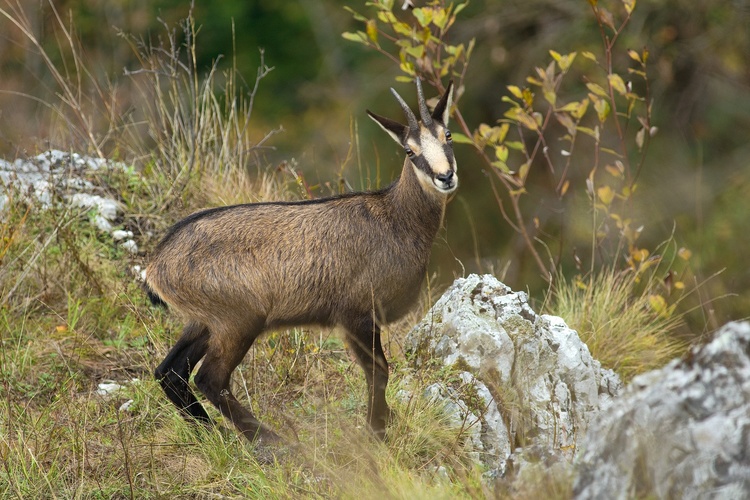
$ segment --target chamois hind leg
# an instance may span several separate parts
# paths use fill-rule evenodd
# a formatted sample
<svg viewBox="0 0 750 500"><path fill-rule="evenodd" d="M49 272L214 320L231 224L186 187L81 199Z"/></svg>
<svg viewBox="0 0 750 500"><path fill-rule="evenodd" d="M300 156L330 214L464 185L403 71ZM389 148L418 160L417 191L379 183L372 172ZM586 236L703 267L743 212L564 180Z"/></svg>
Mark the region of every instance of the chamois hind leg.
<svg viewBox="0 0 750 500"><path fill-rule="evenodd" d="M389 377L388 364L381 345L380 327L374 322L372 316L368 316L346 325L350 349L365 373L368 389L368 402L367 421L376 437L382 440L385 436L385 428L390 414L390 410L386 402L385 393Z"/></svg>
<svg viewBox="0 0 750 500"><path fill-rule="evenodd" d="M220 336L215 331L212 336L202 365L195 377L195 383L208 400L218 408L222 414L232 422L245 438L252 442L271 443L282 440L279 436L259 422L254 415L237 400L230 390L231 374L241 361L261 331L260 326L248 332L222 331Z"/></svg>
<svg viewBox="0 0 750 500"><path fill-rule="evenodd" d="M186 418L193 419L206 424L212 423L210 418L189 387L188 382L191 373L206 351L210 334L207 327L197 322L190 322L184 329L181 336L155 371L155 377L159 382L167 396L178 408Z"/></svg>

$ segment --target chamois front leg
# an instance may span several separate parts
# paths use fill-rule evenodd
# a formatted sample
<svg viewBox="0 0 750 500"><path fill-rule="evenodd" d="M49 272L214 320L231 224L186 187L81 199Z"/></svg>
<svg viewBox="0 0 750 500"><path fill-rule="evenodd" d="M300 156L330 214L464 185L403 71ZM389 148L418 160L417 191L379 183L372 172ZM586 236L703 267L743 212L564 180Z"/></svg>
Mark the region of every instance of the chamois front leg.
<svg viewBox="0 0 750 500"><path fill-rule="evenodd" d="M380 327L374 322L372 316L368 315L346 326L348 333L348 338L351 351L364 371L368 388L368 400L367 421L376 437L381 440L385 438L385 430L390 414L390 410L387 404L385 394L389 375L388 364L381 345Z"/></svg>

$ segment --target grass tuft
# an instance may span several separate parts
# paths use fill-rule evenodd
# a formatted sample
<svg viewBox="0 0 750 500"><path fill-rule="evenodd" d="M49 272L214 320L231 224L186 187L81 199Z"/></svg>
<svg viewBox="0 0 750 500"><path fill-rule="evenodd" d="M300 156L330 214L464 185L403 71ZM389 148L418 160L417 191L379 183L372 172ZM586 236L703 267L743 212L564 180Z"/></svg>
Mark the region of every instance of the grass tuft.
<svg viewBox="0 0 750 500"><path fill-rule="evenodd" d="M603 366L614 370L626 382L636 375L662 366L685 351L687 344L676 332L683 322L679 313L660 314L653 309L650 288L638 283L632 272L605 270L584 280L578 279L569 280L560 274L547 309L549 313L561 316L571 328L577 330L581 339L588 347L593 357L601 362Z"/></svg>

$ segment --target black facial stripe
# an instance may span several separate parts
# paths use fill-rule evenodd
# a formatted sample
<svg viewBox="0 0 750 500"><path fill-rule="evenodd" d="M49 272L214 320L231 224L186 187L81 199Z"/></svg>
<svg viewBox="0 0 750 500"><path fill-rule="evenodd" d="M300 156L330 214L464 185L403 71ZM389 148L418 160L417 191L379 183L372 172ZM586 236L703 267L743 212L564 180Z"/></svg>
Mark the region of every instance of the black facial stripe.
<svg viewBox="0 0 750 500"><path fill-rule="evenodd" d="M443 149L450 166L453 167L454 154L453 151L452 147L450 143L443 145Z"/></svg>

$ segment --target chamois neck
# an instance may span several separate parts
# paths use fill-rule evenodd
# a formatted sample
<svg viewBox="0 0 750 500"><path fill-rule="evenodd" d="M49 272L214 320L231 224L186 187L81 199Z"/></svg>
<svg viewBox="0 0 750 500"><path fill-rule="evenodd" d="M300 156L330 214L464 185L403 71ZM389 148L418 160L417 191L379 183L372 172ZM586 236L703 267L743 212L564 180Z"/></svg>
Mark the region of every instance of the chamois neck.
<svg viewBox="0 0 750 500"><path fill-rule="evenodd" d="M434 238L442 223L448 195L439 192L431 187L423 185L415 172L410 160L406 158L399 178L388 192L394 207L394 214L396 218L404 220L405 224L411 227L419 226L430 239Z"/></svg>

